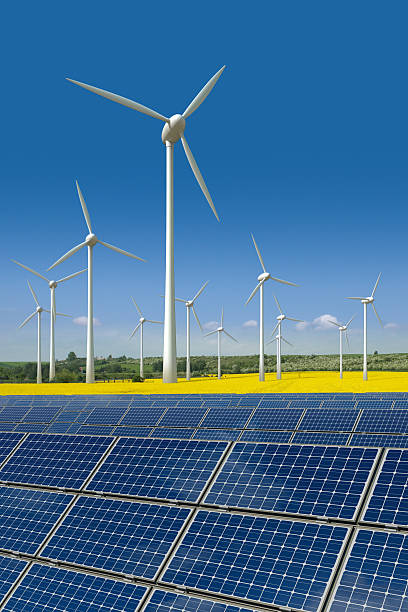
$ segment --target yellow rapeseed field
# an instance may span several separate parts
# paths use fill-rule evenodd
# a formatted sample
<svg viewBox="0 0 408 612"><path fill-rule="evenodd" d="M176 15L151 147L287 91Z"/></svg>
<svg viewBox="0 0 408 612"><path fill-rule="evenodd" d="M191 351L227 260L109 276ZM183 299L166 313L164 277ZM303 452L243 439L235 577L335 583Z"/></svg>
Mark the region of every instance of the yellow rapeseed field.
<svg viewBox="0 0 408 612"><path fill-rule="evenodd" d="M256 374L224 375L220 381L216 377L194 378L189 382L181 378L177 384L163 384L161 380L155 379L148 379L143 383L135 383L124 381L106 383L98 382L93 384L77 383L31 384L0 384L0 395L66 395L89 394L160 394L201 393L205 394L220 393L280 393L284 392L297 393L342 392L381 392L408 391L408 372L369 372L367 381L363 381L361 372L345 372L341 381L337 372L313 372L292 372L283 374L282 380L277 381L274 373L266 374L266 382L260 383Z"/></svg>

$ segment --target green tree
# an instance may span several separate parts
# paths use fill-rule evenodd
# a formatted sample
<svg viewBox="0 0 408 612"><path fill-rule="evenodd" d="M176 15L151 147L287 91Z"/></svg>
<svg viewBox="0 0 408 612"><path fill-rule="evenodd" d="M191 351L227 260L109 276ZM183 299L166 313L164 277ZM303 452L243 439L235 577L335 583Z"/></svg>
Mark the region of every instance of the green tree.
<svg viewBox="0 0 408 612"><path fill-rule="evenodd" d="M67 361L73 361L77 359L77 357L75 353L76 352L70 351L72 352L69 352L67 357Z"/></svg>

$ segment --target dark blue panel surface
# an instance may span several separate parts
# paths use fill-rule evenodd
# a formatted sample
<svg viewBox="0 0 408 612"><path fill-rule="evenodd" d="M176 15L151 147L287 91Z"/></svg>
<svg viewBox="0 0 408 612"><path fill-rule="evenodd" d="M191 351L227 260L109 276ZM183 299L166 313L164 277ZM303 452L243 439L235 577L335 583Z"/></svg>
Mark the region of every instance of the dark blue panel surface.
<svg viewBox="0 0 408 612"><path fill-rule="evenodd" d="M378 434L353 434L349 446L364 446L385 447L408 448L408 435Z"/></svg>
<svg viewBox="0 0 408 612"><path fill-rule="evenodd" d="M351 409L355 408L356 403L353 399L347 400L336 399L332 400L325 400L322 405L322 408L327 409Z"/></svg>
<svg viewBox="0 0 408 612"><path fill-rule="evenodd" d="M211 440L237 440L241 434L243 430L211 429L196 429L192 439Z"/></svg>
<svg viewBox="0 0 408 612"><path fill-rule="evenodd" d="M19 576L22 571L26 568L27 562L7 557L0 555L0 598L3 598L12 586ZM19 612L23 612L21 607Z"/></svg>
<svg viewBox="0 0 408 612"><path fill-rule="evenodd" d="M259 402L258 408L280 408L282 409L287 407L289 403L289 400L281 399L264 399Z"/></svg>
<svg viewBox="0 0 408 612"><path fill-rule="evenodd" d="M127 407L121 407L110 406L106 407L100 408L95 408L88 416L84 423L88 424L107 425L115 425L119 423L127 409Z"/></svg>
<svg viewBox="0 0 408 612"><path fill-rule="evenodd" d="M14 448L22 439L24 434L18 433L0 432L0 462L4 461L9 454ZM1 430L1 423L0 428Z"/></svg>
<svg viewBox="0 0 408 612"><path fill-rule="evenodd" d="M13 430L14 432L37 433L42 433L48 426L47 424L33 423L28 423L22 422L24 423L20 423L16 424Z"/></svg>
<svg viewBox="0 0 408 612"><path fill-rule="evenodd" d="M360 398L358 402L357 408L361 410L362 409L366 410L367 409L390 409L393 403L393 400L388 399L377 399L365 400Z"/></svg>
<svg viewBox="0 0 408 612"><path fill-rule="evenodd" d="M244 428L253 410L252 408L211 408L209 412L201 423L199 427L212 428Z"/></svg>
<svg viewBox="0 0 408 612"><path fill-rule="evenodd" d="M34 422L43 423L50 423L57 415L61 409L58 407L34 407L24 416L24 421L28 423L36 423Z"/></svg>
<svg viewBox="0 0 408 612"><path fill-rule="evenodd" d="M267 442L274 443L288 443L292 435L291 431L288 432L284 431L271 431L251 430L247 430L243 432L240 441Z"/></svg>
<svg viewBox="0 0 408 612"><path fill-rule="evenodd" d="M364 410L356 427L356 431L360 432L375 433L408 433L408 411L404 409L374 409L372 410Z"/></svg>
<svg viewBox="0 0 408 612"><path fill-rule="evenodd" d="M26 406L8 406L3 409L0 413L0 421L9 422L20 422L28 412L30 410L30 406L24 405Z"/></svg>
<svg viewBox="0 0 408 612"><path fill-rule="evenodd" d="M351 432L359 414L359 410L347 409L331 409L331 410L323 408L324 409L313 409L307 410L298 428L303 431L347 431Z"/></svg>
<svg viewBox="0 0 408 612"><path fill-rule="evenodd" d="M105 436L113 434L114 427L111 425L81 425L78 429L77 433L79 434L90 435Z"/></svg>
<svg viewBox="0 0 408 612"><path fill-rule="evenodd" d="M156 589L153 593L146 606L143 612L251 612L251 609L230 605L201 598L197 596L189 596Z"/></svg>
<svg viewBox="0 0 408 612"><path fill-rule="evenodd" d="M90 567L115 571L137 576L153 579L190 511L184 508L139 503L88 497L80 497L68 514L42 553L42 557L80 564Z"/></svg>
<svg viewBox="0 0 408 612"><path fill-rule="evenodd" d="M259 602L315 612L320 604L348 530L342 527L276 519L214 512L199 511L177 549L163 577L162 581L244 598Z"/></svg>
<svg viewBox="0 0 408 612"><path fill-rule="evenodd" d="M141 427L154 426L158 422L164 411L164 408L160 407L131 407L119 424L122 426L136 426Z"/></svg>
<svg viewBox="0 0 408 612"><path fill-rule="evenodd" d="M257 409L247 426L248 429L258 429L287 430L295 428L303 412L301 409Z"/></svg>
<svg viewBox="0 0 408 612"><path fill-rule="evenodd" d="M170 427L195 427L199 425L208 409L205 407L198 408L182 407L171 407L165 413L159 423L159 426Z"/></svg>
<svg viewBox="0 0 408 612"><path fill-rule="evenodd" d="M316 432L296 432L292 441L292 443L297 444L321 444L342 445L346 445L350 436L350 433Z"/></svg>
<svg viewBox="0 0 408 612"><path fill-rule="evenodd" d="M183 439L190 439L192 436L195 430L194 428L186 428L178 427L180 428L162 427L157 427L151 430L150 437L156 438Z"/></svg>

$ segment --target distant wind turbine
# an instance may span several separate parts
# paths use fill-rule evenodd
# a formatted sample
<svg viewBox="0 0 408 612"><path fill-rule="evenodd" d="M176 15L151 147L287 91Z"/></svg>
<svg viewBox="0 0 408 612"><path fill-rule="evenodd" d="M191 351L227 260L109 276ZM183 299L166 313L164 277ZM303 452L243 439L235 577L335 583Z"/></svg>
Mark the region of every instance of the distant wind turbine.
<svg viewBox="0 0 408 612"><path fill-rule="evenodd" d="M140 316L139 322L131 334L129 340L134 336L138 329L140 329L140 377L142 378L144 377L143 358L143 326L146 322L150 323L159 324L163 324L162 321L149 320L144 317L138 305L135 301L133 297L131 297L132 301L136 308Z"/></svg>
<svg viewBox="0 0 408 612"><path fill-rule="evenodd" d="M227 336L234 341L238 343L238 341L224 329L223 325L224 315L224 309L222 308L221 316L220 325L217 329L212 331L205 335L206 337L211 335L217 333L218 355L218 379L221 379L221 335L223 332Z"/></svg>
<svg viewBox="0 0 408 612"><path fill-rule="evenodd" d="M346 324L340 324L334 321L330 320L329 322L334 325L338 327L339 331L339 365L340 379L344 378L343 377L343 347L342 338L344 333L349 349L350 347L349 340L347 332L349 326L352 321L355 317L354 315Z"/></svg>
<svg viewBox="0 0 408 612"><path fill-rule="evenodd" d="M12 262L24 269L29 271L38 277L43 279L48 283L50 290L50 306L51 310L50 325L50 355L49 376L49 380L52 381L55 377L55 320L56 316L55 291L57 285L73 278L86 271L86 268L56 281L47 279L45 276L25 265L11 258ZM65 317L70 315L61 315Z"/></svg>
<svg viewBox="0 0 408 612"><path fill-rule="evenodd" d="M199 327L202 332L202 327L194 307L194 303L204 290L207 285L209 281L207 281L200 289L196 294L191 300L186 300L178 298L174 298L180 302L185 303L186 309L186 318L187 316L186 331L187 337L186 344L186 381L190 381L190 317L190 311L191 309Z"/></svg>
<svg viewBox="0 0 408 612"><path fill-rule="evenodd" d="M294 283L270 276L272 275L266 271L263 259L254 237L252 233L251 235L263 272L257 277L258 283L246 302L246 306L252 299L258 290L260 290L260 331L259 344L260 342L259 351L259 381L265 381L264 360L264 298L263 287L265 282L270 279L280 283L293 286L298 286Z"/></svg>
<svg viewBox="0 0 408 612"><path fill-rule="evenodd" d="M163 383L177 383L176 329L175 316L174 259L174 205L173 182L173 156L174 144L181 140L188 161L199 185L212 210L219 222L219 218L207 187L191 151L184 136L186 120L199 107L209 94L224 70L224 65L207 83L187 107L182 115L176 114L169 118L137 102L84 83L69 79L70 82L110 100L165 122L162 132L162 141L166 148L166 261L165 294L164 338L163 361Z"/></svg>
<svg viewBox="0 0 408 612"><path fill-rule="evenodd" d="M92 383L95 381L94 376L94 346L93 323L93 248L98 243L112 250L138 260L145 261L139 257L110 244L104 242L98 239L92 231L90 218L86 204L77 181L76 185L83 213L89 232L84 241L74 247L54 263L48 270L50 270L63 262L82 248L86 246L88 251L88 306L87 329L87 350L86 373L86 383Z"/></svg>
<svg viewBox="0 0 408 612"><path fill-rule="evenodd" d="M285 319L290 321L299 322L304 322L304 321L289 317L283 313L282 309L278 300L275 295L274 298L280 313L277 317L278 322L273 330L272 335L278 330L278 333L275 338L271 339L268 343L276 341L277 343L277 354L276 377L277 379L281 379L281 342L282 340L288 344L288 345L293 346L290 342L283 337L281 331L281 327L282 323Z"/></svg>
<svg viewBox="0 0 408 612"><path fill-rule="evenodd" d="M359 300L363 305L363 322L364 328L363 353L363 379L367 381L367 304L371 304L373 308L375 314L382 328L383 324L376 309L374 305L374 295L376 291L381 275L380 273L374 286L371 296L367 297L349 297L345 299Z"/></svg>
<svg viewBox="0 0 408 612"><path fill-rule="evenodd" d="M32 287L29 281L27 279L28 286L34 299L36 306L35 311L24 320L19 326L19 329L23 327L37 314L37 384L42 384L41 358L41 312L49 312L51 311L42 308L39 303L37 296Z"/></svg>

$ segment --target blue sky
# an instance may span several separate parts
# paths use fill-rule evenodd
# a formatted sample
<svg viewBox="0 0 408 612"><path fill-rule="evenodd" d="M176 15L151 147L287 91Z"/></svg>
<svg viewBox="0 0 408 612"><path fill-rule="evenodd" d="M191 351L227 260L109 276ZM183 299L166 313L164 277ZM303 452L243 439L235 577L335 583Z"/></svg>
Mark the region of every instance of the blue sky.
<svg viewBox="0 0 408 612"><path fill-rule="evenodd" d="M0 198L2 202L0 360L35 359L35 322L18 331L17 326L34 308L25 280L29 277L45 306L49 299L47 284L15 267L8 259L13 257L42 272L87 234L74 183L79 179L97 236L149 260L142 264L98 246L95 250L95 315L100 323L95 329L96 355L138 354L138 343L127 339L138 318L129 296L133 295L149 318L162 319L164 274L164 204L165 156L160 122L81 90L65 81L66 76L104 88L152 107L166 115L182 112L203 85L225 63L227 67L210 96L187 123L186 137L212 195L222 223L217 222L199 189L179 143L175 152L175 226L176 296L191 297L206 280L211 281L196 306L201 319L210 329L224 304L226 329L241 341L239 345L225 341L224 353L257 353L258 327L244 324L258 319L258 300L243 306L261 271L249 234L254 232L270 274L299 283L298 289L267 282L265 293L266 332L271 333L277 313L273 299L274 291L289 314L309 322L301 331L289 323L284 335L296 346L290 352L336 352L338 338L335 328L329 330L320 317L328 313L341 321L357 314L350 337L353 353L362 350L362 306L345 300L346 295L369 295L380 270L383 274L375 302L387 326L383 331L369 312L369 351L408 351L406 247L408 187L406 40L407 7L405 2L280 2L224 3L208 1L201 3L70 2L10 3L3 7L0 43L2 62ZM57 288L57 310L79 317L86 315L86 279L79 277ZM85 327L60 319L57 331L57 358L71 350L85 354ZM87 265L84 250L54 270L58 279ZM161 330L153 326L145 329L146 354L161 354ZM214 353L217 345L194 328L192 353ZM177 305L178 355L184 354L185 308ZM44 343L48 340L48 322L45 318Z"/></svg>

